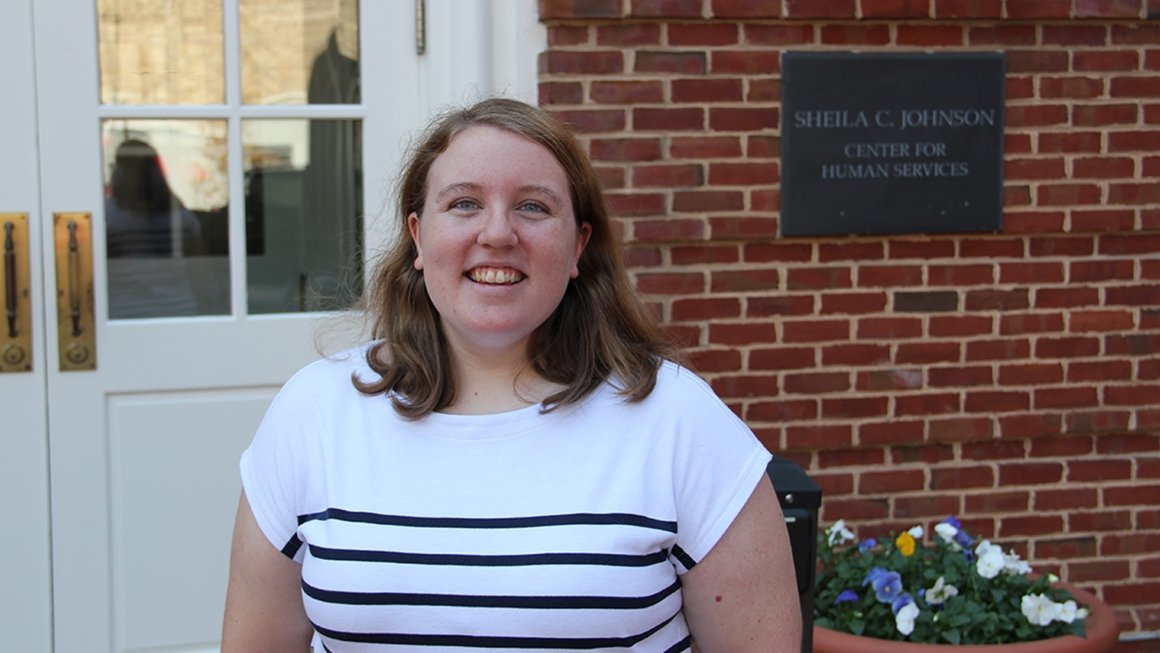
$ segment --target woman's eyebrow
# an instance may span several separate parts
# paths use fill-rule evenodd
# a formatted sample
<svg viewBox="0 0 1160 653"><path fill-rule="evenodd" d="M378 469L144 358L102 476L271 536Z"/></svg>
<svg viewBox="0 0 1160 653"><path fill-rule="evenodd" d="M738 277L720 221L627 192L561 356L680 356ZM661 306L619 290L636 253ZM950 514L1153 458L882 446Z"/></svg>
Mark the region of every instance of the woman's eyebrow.
<svg viewBox="0 0 1160 653"><path fill-rule="evenodd" d="M471 193L478 193L482 189L480 185L470 182L458 182L445 187L436 194L435 199L440 200L452 195L464 192Z"/></svg>
<svg viewBox="0 0 1160 653"><path fill-rule="evenodd" d="M558 205L563 204L563 199L554 191L548 187L540 185L523 185L518 190L522 193L535 193L544 195L550 200Z"/></svg>

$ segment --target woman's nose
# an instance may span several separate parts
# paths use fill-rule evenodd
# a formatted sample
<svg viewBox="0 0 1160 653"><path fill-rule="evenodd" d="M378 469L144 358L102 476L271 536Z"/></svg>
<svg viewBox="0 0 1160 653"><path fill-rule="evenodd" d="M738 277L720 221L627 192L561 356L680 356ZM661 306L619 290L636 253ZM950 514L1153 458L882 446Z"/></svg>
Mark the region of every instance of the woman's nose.
<svg viewBox="0 0 1160 653"><path fill-rule="evenodd" d="M509 211L502 209L488 209L483 216L483 220L477 240L481 244L496 247L513 247L519 240L512 221L516 218Z"/></svg>

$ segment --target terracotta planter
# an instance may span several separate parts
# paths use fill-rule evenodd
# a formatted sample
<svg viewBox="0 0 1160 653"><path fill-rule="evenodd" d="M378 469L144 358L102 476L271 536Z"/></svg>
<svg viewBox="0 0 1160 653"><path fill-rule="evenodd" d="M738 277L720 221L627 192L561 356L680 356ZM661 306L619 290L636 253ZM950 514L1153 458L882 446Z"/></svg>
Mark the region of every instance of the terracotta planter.
<svg viewBox="0 0 1160 653"><path fill-rule="evenodd" d="M1086 604L1090 612L1086 622L1086 638L1068 636L1030 642L988 645L964 645L956 646L895 641L856 636L815 626L813 633L813 653L939 653L943 651L947 653L1111 653L1118 643L1118 626L1115 615L1109 607L1091 594L1066 583L1061 586L1070 591L1078 604Z"/></svg>

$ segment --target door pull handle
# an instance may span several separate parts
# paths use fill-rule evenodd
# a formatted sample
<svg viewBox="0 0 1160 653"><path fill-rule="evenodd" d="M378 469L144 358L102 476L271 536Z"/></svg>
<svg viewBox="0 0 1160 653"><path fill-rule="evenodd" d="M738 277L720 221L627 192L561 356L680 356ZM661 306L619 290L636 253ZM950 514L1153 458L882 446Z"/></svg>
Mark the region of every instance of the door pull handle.
<svg viewBox="0 0 1160 653"><path fill-rule="evenodd" d="M63 371L96 370L96 349L93 280L92 234L91 213L55 213L54 218L54 233L56 261L59 369Z"/></svg>
<svg viewBox="0 0 1160 653"><path fill-rule="evenodd" d="M3 264L0 268L0 274L3 278L5 317L4 327L0 332L0 373L31 371L32 365L30 270L28 239L28 216L22 213L2 213L0 217L0 223L3 227Z"/></svg>

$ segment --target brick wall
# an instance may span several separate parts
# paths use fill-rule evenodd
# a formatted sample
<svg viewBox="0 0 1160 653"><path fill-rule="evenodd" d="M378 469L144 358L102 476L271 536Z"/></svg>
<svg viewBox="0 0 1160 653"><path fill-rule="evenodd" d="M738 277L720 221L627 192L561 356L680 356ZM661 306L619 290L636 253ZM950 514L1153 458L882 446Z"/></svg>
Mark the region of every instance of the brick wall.
<svg viewBox="0 0 1160 653"><path fill-rule="evenodd" d="M1124 631L1160 631L1160 19L1159 0L538 0L550 43L540 62L540 102L580 131L622 221L633 274L674 335L687 344L699 370L771 448L800 462L824 488L823 522L845 517L866 534L959 515L972 530L1016 548L1040 570L1053 570L1100 595L1117 609ZM1003 231L998 234L800 239L779 238L779 62L782 51L1005 50L1007 61Z"/></svg>

